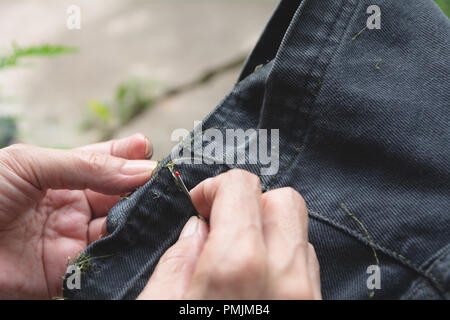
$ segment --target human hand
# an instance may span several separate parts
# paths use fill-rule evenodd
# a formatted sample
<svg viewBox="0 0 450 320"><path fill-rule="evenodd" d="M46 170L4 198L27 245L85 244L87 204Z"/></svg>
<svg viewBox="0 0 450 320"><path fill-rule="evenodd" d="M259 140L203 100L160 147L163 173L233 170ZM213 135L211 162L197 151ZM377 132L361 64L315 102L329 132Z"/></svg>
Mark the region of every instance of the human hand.
<svg viewBox="0 0 450 320"><path fill-rule="evenodd" d="M274 190L262 194L259 178L251 173L241 170L232 170L213 178L205 180L191 191L192 200L199 213L210 221L210 226L196 217L192 217L185 226L178 241L162 256L154 272L138 299L321 299L319 265L313 246L308 242L307 211L304 200L294 189L288 188Z"/></svg>
<svg viewBox="0 0 450 320"><path fill-rule="evenodd" d="M62 295L62 281L61 276L65 274L68 255L73 258L89 244L100 237L108 211L120 200L120 196L146 183L150 178L156 162L141 159L150 158L152 152L150 141L142 135L138 134L128 138L91 145L73 150L54 150L25 145L15 145L0 150L0 299L45 299Z"/></svg>

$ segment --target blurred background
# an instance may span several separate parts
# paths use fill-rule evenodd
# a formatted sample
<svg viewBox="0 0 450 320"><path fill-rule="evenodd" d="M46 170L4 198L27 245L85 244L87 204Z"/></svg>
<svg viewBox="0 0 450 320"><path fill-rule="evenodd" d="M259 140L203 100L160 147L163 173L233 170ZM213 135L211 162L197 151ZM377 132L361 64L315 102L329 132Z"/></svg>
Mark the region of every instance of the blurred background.
<svg viewBox="0 0 450 320"><path fill-rule="evenodd" d="M195 120L201 120L219 103L235 84L241 65L254 45L277 4L276 0L28 0L0 0L0 145L4 146L15 141L56 148L70 148L102 140L126 136L136 132L142 132L150 137L154 145L156 159L166 156L176 143L169 141L172 131L178 128L193 129ZM72 4L80 7L81 29L68 29L66 24L74 11L66 12Z"/></svg>
<svg viewBox="0 0 450 320"><path fill-rule="evenodd" d="M279 0L18 0L0 0L0 148L17 141L53 148L70 148L107 139L123 137L139 131L148 135L154 144L154 158L159 159L167 155L176 143L169 140L172 131L178 128L193 129L194 121L203 119L233 87L245 58L253 47ZM75 11L66 11L74 4L80 9L81 29L67 28L67 21L77 16ZM450 14L450 0L436 0L443 10Z"/></svg>

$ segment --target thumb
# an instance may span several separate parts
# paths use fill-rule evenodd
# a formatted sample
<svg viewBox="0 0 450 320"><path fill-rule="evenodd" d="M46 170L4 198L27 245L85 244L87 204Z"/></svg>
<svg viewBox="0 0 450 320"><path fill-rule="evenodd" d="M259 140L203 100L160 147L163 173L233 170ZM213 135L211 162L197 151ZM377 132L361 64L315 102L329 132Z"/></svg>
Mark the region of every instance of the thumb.
<svg viewBox="0 0 450 320"><path fill-rule="evenodd" d="M179 240L170 248L166 252L161 258L157 266L148 283L138 298L144 300L159 300L182 299L188 287L198 259L202 250L208 234L208 227L204 221L193 215L189 220L181 232Z"/></svg>
<svg viewBox="0 0 450 320"><path fill-rule="evenodd" d="M157 165L155 161L141 160L128 160L101 153L79 150L61 150L49 149L25 145L13 145L13 146L0 150L0 164L5 164L16 175L36 188L42 191L49 189L67 189L76 190L89 189L106 194L122 194L142 185L150 179L153 170Z"/></svg>

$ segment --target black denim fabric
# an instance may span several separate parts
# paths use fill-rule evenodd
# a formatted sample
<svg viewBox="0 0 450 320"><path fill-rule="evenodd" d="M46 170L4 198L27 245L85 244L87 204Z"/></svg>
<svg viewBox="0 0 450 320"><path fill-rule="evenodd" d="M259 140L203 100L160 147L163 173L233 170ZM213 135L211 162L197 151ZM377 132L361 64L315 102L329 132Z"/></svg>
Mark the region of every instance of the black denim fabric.
<svg viewBox="0 0 450 320"><path fill-rule="evenodd" d="M295 188L305 199L309 210L309 237L316 250L321 268L322 291L324 299L450 299L450 102L450 24L448 19L431 0L314 0L292 1L284 0L279 6L243 69L240 81L224 101L203 122L203 128L280 129L280 169L275 176L261 176L263 191L288 186ZM160 257L177 239L184 224L193 213L191 202L176 186L167 166L173 163L170 157L164 160L152 180L113 208L108 217L108 229L111 235L93 243L85 252L96 263L95 271L82 273L81 290L64 290L64 297L75 299L134 299L144 287ZM175 168L182 172L187 187L191 188L203 180L236 166L260 174L259 165L188 165L175 163ZM364 29L368 15L366 10L371 4L381 7L381 30ZM378 265L381 271L381 289L370 291L366 284L369 265ZM253 72L260 63L265 65Z"/></svg>

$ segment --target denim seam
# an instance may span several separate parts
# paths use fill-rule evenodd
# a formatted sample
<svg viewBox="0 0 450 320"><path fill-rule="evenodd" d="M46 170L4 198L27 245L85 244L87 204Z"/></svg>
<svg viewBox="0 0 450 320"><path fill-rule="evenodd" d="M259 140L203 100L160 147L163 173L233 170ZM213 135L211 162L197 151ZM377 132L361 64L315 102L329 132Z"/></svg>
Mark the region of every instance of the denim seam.
<svg viewBox="0 0 450 320"><path fill-rule="evenodd" d="M414 300L414 299L419 293L419 292L423 291L423 290L426 286L427 279L423 279L417 286L410 296L406 299L410 300Z"/></svg>
<svg viewBox="0 0 450 320"><path fill-rule="evenodd" d="M429 282L430 281L426 278L422 280L416 285L416 286L413 292L409 295L408 295L406 299L409 300L414 300L415 297L426 288L427 288L427 282ZM429 286L428 287L432 292L432 294L428 294L423 300L434 298L434 297L439 296L439 293L433 288ZM448 298L449 291L445 292L443 292L444 297Z"/></svg>
<svg viewBox="0 0 450 320"><path fill-rule="evenodd" d="M431 270L434 266L439 264L444 258L447 258L450 251L450 250L448 250L430 266L428 270ZM445 273L443 272L448 272L449 269L450 271L450 268L447 268L447 269L440 271L439 274L441 281L445 281ZM443 292L445 297L449 298L450 292L450 290L448 290Z"/></svg>
<svg viewBox="0 0 450 320"><path fill-rule="evenodd" d="M423 280L419 282L411 295L409 295L408 299L412 300L416 295L426 287L426 283L429 279L423 279ZM449 246L446 246L446 250L440 255L440 257L435 260L427 269L427 270L431 270L434 266L439 264L443 259L447 257L450 252L450 250ZM442 282L445 278L444 271L442 271L439 274ZM443 292L444 296L448 299L450 291L445 291L447 292ZM433 295L429 295L426 297L431 298L433 298L438 294L434 293ZM446 270L448 271L448 267Z"/></svg>
<svg viewBox="0 0 450 320"><path fill-rule="evenodd" d="M445 248L444 246L445 249L441 255L433 262L431 264L427 269L430 273L433 268L440 263L441 263L444 258L447 258L450 252L450 247L448 244ZM439 272L439 277L441 282L444 282L445 280L445 276L444 272L446 272L450 269L448 268L444 270ZM450 292L450 290L446 290L448 291L443 291L444 296L447 298L449 298Z"/></svg>
<svg viewBox="0 0 450 320"><path fill-rule="evenodd" d="M439 273L441 277L441 279L445 280L445 276L444 272L448 272L450 268L446 268L448 269L443 270L440 272ZM448 253L447 251L447 253L441 256L436 262L436 264L439 264L443 259L447 257ZM432 266L436 265L435 264L434 262ZM431 270L431 267L430 268Z"/></svg>
<svg viewBox="0 0 450 320"><path fill-rule="evenodd" d="M432 281L440 291L446 294L443 286L441 282L437 279L435 275L428 270L425 270L420 266L416 264L402 255L393 250L381 245L373 240L373 245L379 249L382 252L390 256L400 262L409 267L413 270ZM367 239L366 239L365 235L335 220L330 216L321 214L308 208L308 212L311 213L311 217L319 221L326 222L340 230L353 236L358 240L362 242L367 245L369 244Z"/></svg>
<svg viewBox="0 0 450 320"><path fill-rule="evenodd" d="M432 268L435 264L437 260L439 260L444 259L442 258L450 253L450 243L448 244L439 250L426 261L424 262L422 266L424 269L428 269ZM429 267L424 267L426 266L428 266Z"/></svg>
<svg viewBox="0 0 450 320"><path fill-rule="evenodd" d="M343 9L348 2L348 0L343 0L335 19L330 25L328 33L327 40L325 44L321 46L320 51L315 57L314 61L309 70L308 74L312 74L318 63L318 59L322 54L324 49L330 42L330 37L333 31L335 30L337 22L342 18ZM301 153L297 153L285 161L283 165L283 170L273 177L269 183L265 186L266 190L270 190L276 182L279 175L280 175L289 168L290 168L299 155ZM335 47L336 47L328 60L326 64L325 69L320 76L316 77L312 77L305 76L305 82L303 86L303 91L308 93L308 85L317 78L318 80L323 79L329 64L330 64L333 56L339 46L339 42ZM310 108L306 118L306 122L308 123L312 113L314 103L320 93L321 85L318 91L312 94L312 98L308 96L311 100L310 103ZM298 106L294 112L295 115L290 125L291 130L294 127L299 109L301 104L299 102ZM299 145L303 145L311 125L310 123L305 129L304 133L301 138L302 142ZM306 103L307 94L306 93L302 100L302 102Z"/></svg>
<svg viewBox="0 0 450 320"><path fill-rule="evenodd" d="M268 184L264 185L265 190L269 190L274 186L281 175L294 164L301 154L307 137L311 128L312 124L310 123L305 129L303 136L301 138L301 143L297 144L296 151L292 157L286 160L286 161L282 166L283 169L276 175L272 177ZM333 53L331 53L323 71L317 79L319 86L315 91L311 93L313 99L310 102L311 107L308 113L306 120L307 122L309 120L313 111L313 106L319 95L321 90L324 78L336 52L341 44L341 42L338 42ZM347 1L343 1L340 7L339 13L332 24L332 26L329 30L326 43L328 45L331 35L335 28L337 23L341 18L345 4L350 3ZM309 70L308 74L311 74L317 64L318 58L322 53L325 46L322 46L321 51L315 58L314 62ZM308 86L315 78L310 76L310 81L306 80L302 90L309 93ZM349 14L349 21L353 18L357 11L359 2L355 7L352 14ZM294 125L299 110L299 106L294 113L295 115L291 124L291 129ZM347 23L347 26L342 34L341 41L350 26L350 23ZM302 102L306 102L306 97L311 98L306 95Z"/></svg>
<svg viewBox="0 0 450 320"><path fill-rule="evenodd" d="M278 178L278 175L280 175L286 170L292 166L295 161L299 158L302 153L303 147L304 144L311 128L312 124L310 123L306 128L300 144L300 150L284 164L283 169L280 173L273 178L271 182L267 185L267 189L272 188ZM322 88L323 80L327 72L328 68L331 63L336 52L341 44L341 42L338 42L333 52L330 56L321 75L317 77L319 85L319 87L312 95L311 105L313 105L317 99L319 95ZM346 1L342 3L340 8L339 13L333 23L332 22L333 27L329 31L326 44L328 44L332 32L335 28L337 23L340 19L344 10L342 9L346 6L343 4L347 4L350 2ZM350 14L348 20L350 21L354 16L359 8L358 3L355 7L352 14ZM311 81L306 81L306 82L303 88L304 91L308 92L308 85L314 79L311 76ZM350 26L350 23L347 23L347 26L342 34L341 41ZM318 57L323 53L324 46L322 46L320 54L315 57L315 64L317 64ZM308 120L312 114L313 108L311 107L306 120ZM310 75L315 67L311 67L309 73ZM296 117L294 117L292 124L294 124ZM298 114L298 107L295 113Z"/></svg>

